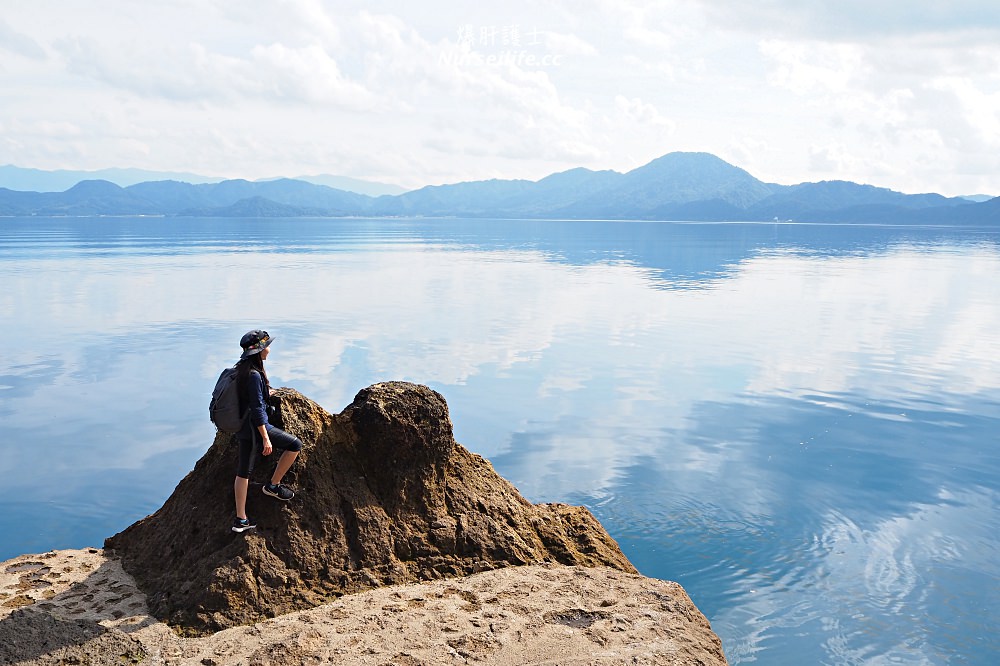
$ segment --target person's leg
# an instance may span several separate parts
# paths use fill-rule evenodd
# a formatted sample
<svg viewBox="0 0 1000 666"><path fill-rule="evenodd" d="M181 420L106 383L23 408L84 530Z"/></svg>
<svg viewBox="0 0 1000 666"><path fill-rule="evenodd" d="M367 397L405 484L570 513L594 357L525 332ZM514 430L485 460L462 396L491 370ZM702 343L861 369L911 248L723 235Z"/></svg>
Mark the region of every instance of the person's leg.
<svg viewBox="0 0 1000 666"><path fill-rule="evenodd" d="M274 448L283 450L270 481L271 485L275 485L280 484L282 479L296 459L302 447L302 442L296 437L276 427L272 427L268 429L268 436Z"/></svg>
<svg viewBox="0 0 1000 666"><path fill-rule="evenodd" d="M272 485L280 484L282 479L291 466L294 462L298 455L299 451L290 451L286 450L282 454L278 461L277 465L270 481Z"/></svg>
<svg viewBox="0 0 1000 666"><path fill-rule="evenodd" d="M247 519L246 510L246 502L248 491L249 479L236 476L234 484L234 489L236 509L236 517L242 519Z"/></svg>
<svg viewBox="0 0 1000 666"><path fill-rule="evenodd" d="M238 463L234 485L235 506L237 518L246 519L246 501L248 492L249 478L253 468L255 459L254 450L256 443L253 439L240 439L238 441Z"/></svg>

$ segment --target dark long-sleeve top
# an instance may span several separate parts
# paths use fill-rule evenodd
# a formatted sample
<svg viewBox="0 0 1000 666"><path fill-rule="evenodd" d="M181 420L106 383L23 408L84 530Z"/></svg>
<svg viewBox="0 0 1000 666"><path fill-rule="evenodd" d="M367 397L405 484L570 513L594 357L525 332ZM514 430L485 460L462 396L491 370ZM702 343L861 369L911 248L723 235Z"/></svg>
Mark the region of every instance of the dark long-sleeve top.
<svg viewBox="0 0 1000 666"><path fill-rule="evenodd" d="M243 426L240 434L249 439L260 425L269 426L267 411L270 397L269 391L260 373L252 369L249 373L242 404L240 409L248 409L248 417Z"/></svg>

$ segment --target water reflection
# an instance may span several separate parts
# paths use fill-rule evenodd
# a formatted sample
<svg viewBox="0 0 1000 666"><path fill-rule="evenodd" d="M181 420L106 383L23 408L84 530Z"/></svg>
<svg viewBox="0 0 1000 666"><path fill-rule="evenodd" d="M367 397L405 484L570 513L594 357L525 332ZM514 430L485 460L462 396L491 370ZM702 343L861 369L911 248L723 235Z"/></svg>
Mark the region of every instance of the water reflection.
<svg viewBox="0 0 1000 666"><path fill-rule="evenodd" d="M0 470L11 481L0 488L1 556L94 544L157 507L212 440L204 399L221 367L235 360L241 333L261 325L277 335L268 374L338 412L365 385L390 378L429 383L448 398L459 441L487 457L531 499L582 502L595 511L643 573L681 581L721 634L731 663L981 663L997 650L997 498L1000 493L1000 308L995 301L1000 254L994 230L803 226L453 220L31 220L0 224L0 311L5 312L7 363L0 368L0 409L7 437Z"/></svg>
<svg viewBox="0 0 1000 666"><path fill-rule="evenodd" d="M615 490L629 499L599 504L599 514L617 529L641 570L658 570L705 594L696 597L720 634L732 636L726 652L733 661L750 661L757 655L767 663L862 663L892 656L906 663L985 663L983 646L996 650L998 603L996 592L996 511L1000 459L989 443L1000 423L995 405L992 418L966 419L962 425L933 423L933 414L915 413L906 422L888 421L864 413L782 398L776 403L706 405L695 430L662 437L664 452L633 465ZM966 631L956 631L956 605L970 614ZM809 443L798 443L803 432L823 433ZM729 423L743 423L743 438L734 437ZM718 454L712 464L704 465L705 450Z"/></svg>

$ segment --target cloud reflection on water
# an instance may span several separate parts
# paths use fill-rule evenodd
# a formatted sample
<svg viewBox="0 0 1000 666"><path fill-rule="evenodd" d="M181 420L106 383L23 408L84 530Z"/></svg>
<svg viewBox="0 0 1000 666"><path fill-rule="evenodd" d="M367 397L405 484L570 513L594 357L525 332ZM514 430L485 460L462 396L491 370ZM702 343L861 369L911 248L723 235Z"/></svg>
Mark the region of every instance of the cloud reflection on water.
<svg viewBox="0 0 1000 666"><path fill-rule="evenodd" d="M281 339L270 367L276 381L296 386L336 411L366 382L398 377L443 387L462 387L478 376L488 385L520 380L515 404L498 406L513 427L526 422L571 422L582 415L606 434L587 438L593 473L603 476L649 450L609 445L606 431L621 423L682 431L696 404L760 396L818 396L851 393L899 410L925 403L949 410L950 397L1000 390L1000 310L991 301L1000 263L997 252L897 247L880 254L820 258L780 252L746 257L706 290L649 288L662 272L630 263L567 265L540 251L455 250L403 243L350 253L198 253L175 256L116 255L102 259L44 260L19 265L7 278L6 304L19 320L9 343L19 350L21 364L55 363L71 376L60 382L97 384L106 392L122 377L110 370L122 357L158 347L171 354L174 340L156 339L161 328L187 329L185 352L199 357L199 381L208 383L233 356L231 338L244 328L269 325ZM476 445L499 454L508 444L491 438ZM40 298L30 286L44 279L47 297ZM598 489L603 481L576 479Z"/></svg>
<svg viewBox="0 0 1000 666"><path fill-rule="evenodd" d="M236 359L242 332L262 326L277 337L268 369L275 384L293 386L335 412L350 402L357 390L374 381L399 378L432 385L448 399L459 441L487 457L530 498L586 502L594 508L645 573L682 579L725 637L731 660L775 653L776 627L808 626L826 641L816 658L863 661L873 658L858 643L865 619L832 620L862 598L885 628L908 611L894 601L921 593L921 575L937 584L961 566L964 581L995 576L995 511L1000 461L989 445L1000 422L1000 308L995 301L1000 252L995 244L913 240L918 231L770 229L769 225L512 224L509 238L490 225L399 222L214 222L164 233L118 243L110 220L97 241L56 236L37 257L19 245L17 258L0 259L0 305L13 316L4 343L17 359L0 371L0 404L9 441L31 443L5 450L0 469L12 478L0 500L87 504L92 480L126 488L120 515L95 505L89 534L104 536L157 506L212 438L204 405L219 370ZM898 653L883 645L883 654L915 654L924 639L906 633ZM914 606L954 603L932 588ZM59 519L34 512L32 521L54 533ZM979 603L981 591L965 583L961 593ZM144 222L149 230L195 222Z"/></svg>

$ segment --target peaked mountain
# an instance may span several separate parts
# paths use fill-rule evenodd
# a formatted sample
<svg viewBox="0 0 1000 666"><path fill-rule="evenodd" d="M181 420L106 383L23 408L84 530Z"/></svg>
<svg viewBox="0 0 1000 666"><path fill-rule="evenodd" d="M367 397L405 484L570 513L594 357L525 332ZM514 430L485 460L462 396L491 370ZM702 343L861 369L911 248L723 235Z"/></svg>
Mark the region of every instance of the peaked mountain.
<svg viewBox="0 0 1000 666"><path fill-rule="evenodd" d="M779 190L781 186L765 184L744 171L708 153L671 153L625 174L612 171L595 171L579 168L551 175L536 182L521 180L489 180L427 187L392 198L381 197L372 211L381 214L405 215L410 214L467 216L640 218L654 217L664 206L711 200L725 203L725 212L739 211Z"/></svg>
<svg viewBox="0 0 1000 666"><path fill-rule="evenodd" d="M781 186L765 184L745 171L707 153L691 153L675 152L663 156L625 174L613 190L597 192L580 200L558 212L570 217L595 214L599 217L646 217L658 209L673 205L704 201L722 202L741 210L775 193Z"/></svg>
<svg viewBox="0 0 1000 666"><path fill-rule="evenodd" d="M0 212L10 215L62 215L81 216L126 214L141 215L159 214L161 212L155 204L108 181L100 180L83 180L64 192L16 192L0 189Z"/></svg>

